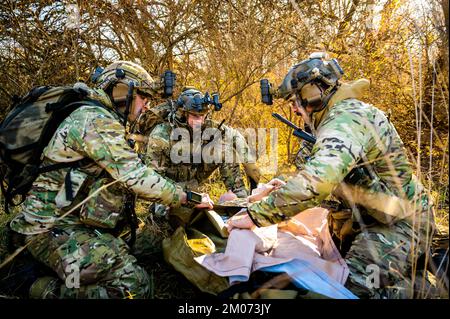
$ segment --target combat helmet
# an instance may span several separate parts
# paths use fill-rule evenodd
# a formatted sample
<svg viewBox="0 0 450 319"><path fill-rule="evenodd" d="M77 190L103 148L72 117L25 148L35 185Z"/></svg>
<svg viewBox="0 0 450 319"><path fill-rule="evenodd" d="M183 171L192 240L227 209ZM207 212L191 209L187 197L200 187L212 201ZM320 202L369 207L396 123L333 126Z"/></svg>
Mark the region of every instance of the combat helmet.
<svg viewBox="0 0 450 319"><path fill-rule="evenodd" d="M310 55L308 59L304 60L290 68L278 89L273 90L269 82L265 79L261 80L261 93L263 97L263 102L267 104L272 104L272 97L281 98L287 100L298 98L303 106L309 105L313 107L314 112L321 111L327 104L329 100L336 90L339 85L339 80L344 73L342 69L339 65L336 59L329 59L327 54L322 52L317 52Z"/></svg>
<svg viewBox="0 0 450 319"><path fill-rule="evenodd" d="M125 126L133 100L136 94L151 98L155 97L157 93L157 85L153 79L145 69L137 64L129 61L115 61L104 69L98 67L90 79L94 82L97 88L104 90L110 97L117 113L123 118ZM126 106L124 112L119 110L119 106Z"/></svg>
<svg viewBox="0 0 450 319"><path fill-rule="evenodd" d="M213 107L215 111L219 111L222 107L222 105L219 101L219 97L218 93L214 93L210 96L208 92L204 94L200 91L193 87L185 87L177 100L176 104L178 108L182 110L182 112L186 113L205 114L209 112Z"/></svg>

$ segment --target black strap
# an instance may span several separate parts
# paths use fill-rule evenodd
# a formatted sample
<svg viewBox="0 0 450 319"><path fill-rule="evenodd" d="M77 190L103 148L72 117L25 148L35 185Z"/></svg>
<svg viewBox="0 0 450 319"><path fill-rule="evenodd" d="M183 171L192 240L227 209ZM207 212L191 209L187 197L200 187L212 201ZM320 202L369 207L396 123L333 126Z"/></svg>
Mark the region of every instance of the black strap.
<svg viewBox="0 0 450 319"><path fill-rule="evenodd" d="M32 186L32 184L37 176L40 174L48 172L65 168L70 168L65 178L66 198L71 201L73 200L73 191L71 178L70 173L72 169L80 167L89 164L94 161L90 159L86 158L77 161L65 163L58 163L35 169L33 173L30 175L30 179L25 181L21 184L17 185L17 184L8 185L6 191L2 182L1 185L2 192L5 198L5 211L8 215L10 211L9 208L11 206L17 206L21 204L25 201L27 195ZM16 203L14 201L15 196L20 196L20 200Z"/></svg>
<svg viewBox="0 0 450 319"><path fill-rule="evenodd" d="M126 98L126 106L123 119L123 126L126 128L128 118L131 108L133 98L134 82L131 81L128 88L128 92Z"/></svg>
<svg viewBox="0 0 450 319"><path fill-rule="evenodd" d="M34 144L36 148L35 149L35 158L40 158L43 150L48 144L58 128L62 121L70 115L74 111L78 108L82 106L96 106L106 108L103 104L98 101L88 99L86 100L78 101L74 102L64 105L64 101L54 103L46 105L46 109L52 110L53 112L50 118L43 129L42 134L38 142ZM73 163L77 163L78 161L74 162L66 163L60 163L52 165L39 169L39 173L42 173L57 169L69 167L73 166Z"/></svg>
<svg viewBox="0 0 450 319"><path fill-rule="evenodd" d="M69 168L69 169L65 177L65 189L66 199L70 201L73 201L74 197L73 196L73 189L72 185L71 174L72 168Z"/></svg>
<svg viewBox="0 0 450 319"><path fill-rule="evenodd" d="M124 211L126 218L130 228L130 238L127 243L130 248L131 252L133 250L134 244L136 240L136 231L138 227L138 221L135 210L135 204L136 196L133 192L128 192L127 197L125 204Z"/></svg>
<svg viewBox="0 0 450 319"><path fill-rule="evenodd" d="M89 163L93 161L89 159L82 159L77 161L71 162L67 162L54 164L43 167L37 168L30 168L30 176L34 177L21 185L14 185L14 189L9 189L10 187L6 190L5 195L5 199L9 199L10 204L13 204L12 200L15 196L20 195L25 196L28 192L34 181L36 177L40 174L46 173L48 172L65 168L75 168L80 167ZM20 201L19 203L14 205L15 206L20 205ZM70 175L68 173L69 177L70 179Z"/></svg>
<svg viewBox="0 0 450 319"><path fill-rule="evenodd" d="M65 182L65 189L66 199L70 201L74 201L73 190L73 186L71 178L71 173L73 169L81 167L81 166L89 164L93 162L93 160L86 158L73 162L65 163L59 163L47 166L39 169L39 174L68 167L69 169L65 177L64 184Z"/></svg>
<svg viewBox="0 0 450 319"><path fill-rule="evenodd" d="M77 168L88 164L92 162L92 160L84 158L73 162L65 162L53 164L44 167L40 167L38 170L38 174L46 173L52 171L61 169L66 168Z"/></svg>

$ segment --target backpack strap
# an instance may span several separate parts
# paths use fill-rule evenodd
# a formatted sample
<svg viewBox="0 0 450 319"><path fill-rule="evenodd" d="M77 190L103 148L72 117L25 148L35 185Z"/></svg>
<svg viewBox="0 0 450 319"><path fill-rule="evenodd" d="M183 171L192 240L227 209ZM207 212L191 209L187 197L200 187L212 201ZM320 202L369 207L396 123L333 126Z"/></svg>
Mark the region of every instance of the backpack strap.
<svg viewBox="0 0 450 319"><path fill-rule="evenodd" d="M22 184L14 185L14 189L5 189L3 182L1 185L2 192L5 197L5 211L9 214L9 205L13 206L17 206L23 203L35 179L34 176L36 177L41 174L57 170L67 168L71 168L67 174L65 180L66 196L68 200L73 200L73 192L72 185L70 177L70 170L76 168L78 168L94 162L90 159L85 158L80 160L72 162L57 163L43 167L36 168L32 166L26 167L29 171L28 174L34 178L24 181ZM21 197L20 201L14 204L13 198L19 195Z"/></svg>
<svg viewBox="0 0 450 319"><path fill-rule="evenodd" d="M82 106L94 106L105 107L100 102L93 100L85 100L73 102L66 105L67 101L62 100L62 101L46 105L46 112L53 112L51 118L47 124L50 126L44 128L43 133L39 141L39 145L35 150L36 153L42 154L43 149L47 146L53 136L61 123L63 119L67 118L73 111ZM78 168L88 164L93 163L93 160L86 158L77 161L66 163L58 163L43 167L39 167L38 171L38 175L44 173L65 168L70 168L66 174L65 181L66 198L70 201L74 200L73 194L73 190L71 176L71 172L74 168Z"/></svg>
<svg viewBox="0 0 450 319"><path fill-rule="evenodd" d="M71 176L71 172L74 168L78 168L82 167L82 166L93 162L92 160L84 158L80 160L72 162L64 163L60 163L54 164L39 168L38 170L38 174L41 174L56 170L67 168L69 168L64 181L65 185L66 197L69 201L73 201L74 197L73 196L73 192Z"/></svg>
<svg viewBox="0 0 450 319"><path fill-rule="evenodd" d="M93 106L97 106L105 108L100 102L92 100L81 100L83 101L78 101L67 104L65 101L56 102L56 103L47 104L46 109L47 112L53 112L50 118L43 129L42 134L39 139L38 146L35 150L35 154L39 159L43 150L48 144L58 128L61 123L65 119L74 111L79 107L88 105Z"/></svg>

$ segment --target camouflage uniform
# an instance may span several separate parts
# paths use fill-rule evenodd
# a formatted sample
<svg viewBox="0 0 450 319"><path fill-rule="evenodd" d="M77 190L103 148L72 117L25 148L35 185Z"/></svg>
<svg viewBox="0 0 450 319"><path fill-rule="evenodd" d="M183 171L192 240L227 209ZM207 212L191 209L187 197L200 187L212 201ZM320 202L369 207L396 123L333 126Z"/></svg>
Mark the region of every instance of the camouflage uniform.
<svg viewBox="0 0 450 319"><path fill-rule="evenodd" d="M222 180L228 190L232 191L240 198L246 198L248 194L244 182L244 174L241 169L239 163L225 163L224 152L220 161L216 163L192 163L192 153L201 151L201 149L194 150L192 140L189 146L191 153L191 163L172 164L170 153L175 142L171 138L172 131L176 128L186 128L192 134L192 128L180 120L180 113L170 113L170 107L166 102L153 108L142 115L142 119L138 124L137 131L146 135L146 143L138 143L136 148L147 151L141 155L147 165L163 176L175 182L183 188L199 192L199 187L204 182L218 169ZM172 208L169 215L165 217L166 211L163 205L153 205L152 208L157 217L164 216L164 218L150 219L138 234L134 250L135 255L141 258L161 249L161 241L171 233L173 229L179 226L184 226L189 222L194 211L193 208L186 207ZM221 125L223 143L225 140L225 134L231 134L236 138L242 137L237 131L225 125ZM217 128L220 124L207 118L202 129L209 128ZM254 166L248 165L247 174L258 177L259 170ZM157 221L157 227L165 231L155 233L154 221ZM223 151L227 150L225 145L220 145ZM209 142L203 141L202 149ZM166 220L170 220L170 224Z"/></svg>
<svg viewBox="0 0 450 319"><path fill-rule="evenodd" d="M411 288L408 284L416 266L417 257L429 249L434 226L432 204L426 191L414 175L402 142L394 127L380 110L355 98L361 96L352 89L352 85L342 84L325 109L315 114L313 119L317 141L312 150L310 158L296 176L288 180L286 185L260 202L252 204L247 208L250 216L259 227L281 222L303 210L320 205L331 193L352 208L353 220L361 225L361 232L357 234L345 259L350 269L347 285L358 296L368 298L380 298L388 289L371 289L366 284L367 277L371 272L366 269L367 265L376 264L380 270L380 286L396 288L397 296L410 297ZM354 186L342 183L347 175L361 160L365 163L371 178L361 178ZM408 286L407 291L401 289Z"/></svg>
<svg viewBox="0 0 450 319"><path fill-rule="evenodd" d="M134 151L129 147L124 138L124 128L117 116L105 108L97 106L82 106L62 122L49 144L44 150L44 166L49 164L74 161L84 158L93 159L91 163L79 168L61 169L42 174L36 179L30 192L22 206L22 211L10 224L12 230L25 235L29 250L34 257L54 270L61 280L45 278L31 287L31 291L40 291L33 297L48 298L54 297L65 298L143 298L149 294L149 281L147 273L140 267L136 265L136 259L128 253L128 247L123 240L112 235L111 230L92 227L96 224L80 218L80 208L76 209L71 213L63 217L65 213L72 209L87 196L96 180L107 173L111 181L118 181L114 185L122 188L123 192L129 190L143 198L176 207L180 205L182 189L159 175L152 169L145 166ZM68 288L67 281L73 273L74 264L79 270L79 288ZM66 199L66 176L70 176L74 201ZM107 195L111 202L119 206L124 204ZM100 210L110 206L99 205Z"/></svg>
<svg viewBox="0 0 450 319"><path fill-rule="evenodd" d="M177 142L170 139L173 128L169 123L163 123L158 125L154 128L149 136L145 161L147 165L154 167L157 172L175 181L180 185L187 187L191 190L197 190L200 184L206 180L217 169L219 169L222 180L229 191L231 190L240 198L248 196L245 188L244 177L241 171L238 163L225 163L225 145L222 145L223 149L222 162L216 163L187 163L173 164L170 157L172 146ZM218 123L206 119L205 127L218 127ZM231 130L227 126L222 125L222 131ZM192 142L189 149L193 149ZM208 141L203 141L204 146ZM187 124L184 128L188 129ZM195 150L199 152L202 150Z"/></svg>
<svg viewBox="0 0 450 319"><path fill-rule="evenodd" d="M171 140L172 131L177 128L185 129L189 131L192 139L192 129L185 123L181 119L182 116L180 110L176 111L172 110L168 103L163 103L152 108L141 116L131 137L137 139L136 148L146 164L155 169L157 172L175 182L179 185L190 190L197 191L201 183L205 182L208 177L212 175L215 170L219 169L222 180L228 190L232 190L238 197L242 198L247 196L247 192L244 181L244 175L241 170L239 163L225 163L225 157L226 145L220 145L223 151L221 159L216 163L195 163L192 158L195 151L201 154L204 146L210 142L202 140L201 149L193 150L194 144L191 140L189 147L191 156L189 163L172 163L170 155L173 145L178 142ZM225 142L225 135L233 136L235 144L237 138L239 143L246 143L242 136L234 129L223 124L220 129L222 133L222 142ZM220 124L207 118L201 130L209 128L218 128ZM255 179L259 180L258 169L253 166L249 166L249 168L245 167L246 172L255 175ZM247 157L242 160L248 160Z"/></svg>

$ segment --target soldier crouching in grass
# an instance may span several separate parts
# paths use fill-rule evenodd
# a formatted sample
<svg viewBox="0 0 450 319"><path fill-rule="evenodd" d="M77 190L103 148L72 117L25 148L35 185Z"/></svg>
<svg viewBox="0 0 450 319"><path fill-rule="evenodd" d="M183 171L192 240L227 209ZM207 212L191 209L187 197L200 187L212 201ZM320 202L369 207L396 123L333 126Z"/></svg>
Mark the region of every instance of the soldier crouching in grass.
<svg viewBox="0 0 450 319"><path fill-rule="evenodd" d="M233 161L229 162L226 158L226 152L230 150L234 154L234 139L230 140L233 144L228 146L226 135L241 139L239 143L245 143L244 137L230 127L212 120L211 112L220 110L221 105L215 95L204 94L192 87L185 87L176 101L172 105L168 102L157 106L144 114L139 127L145 127L145 143L138 148L144 151L142 156L146 164L153 168L160 174L185 189L196 191L203 185L214 172L218 172L228 192L221 196L219 201L226 201L240 199L245 200L249 193L244 182L246 177L244 170L257 183L260 175L256 165L249 163L243 163L244 169L241 169L239 161L235 160L236 156L232 157ZM141 256L161 250L161 241L179 226L186 226L192 218L194 211L193 207L187 207L169 208L162 205L151 205L152 214L163 218L159 218L156 227L149 221L137 237L135 252ZM203 139L204 135L208 130L215 135L208 139ZM212 144L219 152L212 156L207 148L212 149ZM155 124L154 114L161 118ZM164 234L156 230L158 227L165 230Z"/></svg>
<svg viewBox="0 0 450 319"><path fill-rule="evenodd" d="M88 159L83 165L53 170L39 175L21 207L21 213L9 223L12 230L23 235L28 250L33 257L53 270L56 276L39 278L30 287L31 298L146 298L150 291L148 274L142 267L138 266L125 241L117 236L117 228L125 217L122 213L131 206L135 195L176 208L187 203L186 193L178 186L146 166L125 140L125 129L127 122L134 122L156 92L153 79L141 66L125 61L118 61L108 66L96 79L97 88L92 90L85 86L85 90L102 104L81 106L71 113L61 124L43 152L43 166ZM197 207L211 207L208 195L202 195L202 203ZM81 208L76 205L88 198Z"/></svg>
<svg viewBox="0 0 450 319"><path fill-rule="evenodd" d="M335 59L330 60L323 54L314 54L307 59L292 67L278 89L269 91L292 103L292 110L310 126L316 139L309 158L299 171L282 186L261 201L251 204L243 215L230 218L229 223L231 227L250 228L254 226L267 226L281 222L308 208L320 206L331 193L350 209L350 223L345 223L352 232L350 247L345 256L350 272L346 285L351 291L361 298L414 298L415 287L422 282L417 271L419 257L429 252L434 229L434 214L431 200L427 192L414 174L403 144L395 128L383 112L371 105L358 100L361 88L369 85L365 79L346 84L339 81L343 72ZM364 167L365 175L358 178L349 178L353 169Z"/></svg>

